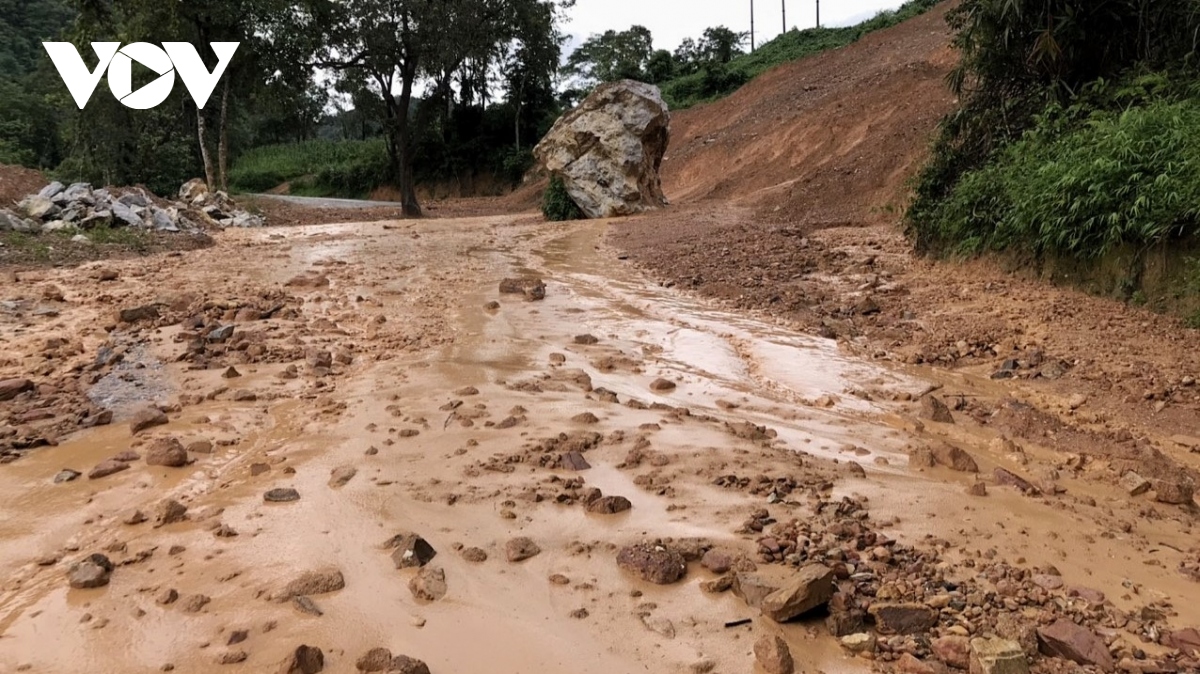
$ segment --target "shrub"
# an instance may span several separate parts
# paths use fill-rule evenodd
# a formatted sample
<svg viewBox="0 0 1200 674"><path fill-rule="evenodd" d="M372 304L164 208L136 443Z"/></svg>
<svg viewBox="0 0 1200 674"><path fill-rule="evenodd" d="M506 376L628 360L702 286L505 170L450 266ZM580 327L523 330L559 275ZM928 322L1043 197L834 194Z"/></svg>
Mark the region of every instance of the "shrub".
<svg viewBox="0 0 1200 674"><path fill-rule="evenodd" d="M549 184L543 195L542 204L542 211L548 221L566 221L584 218L584 214L568 193L564 183L559 176L553 175L550 179Z"/></svg>

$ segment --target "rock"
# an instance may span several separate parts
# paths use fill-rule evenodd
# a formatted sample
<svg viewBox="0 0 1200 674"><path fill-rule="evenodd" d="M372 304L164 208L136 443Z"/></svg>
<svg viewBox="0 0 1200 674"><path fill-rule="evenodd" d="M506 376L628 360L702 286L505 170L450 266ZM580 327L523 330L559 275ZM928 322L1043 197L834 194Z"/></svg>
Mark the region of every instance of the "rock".
<svg viewBox="0 0 1200 674"><path fill-rule="evenodd" d="M248 659L249 655L245 650L237 650L235 651L228 651L219 656L217 662L222 665L238 664L244 662Z"/></svg>
<svg viewBox="0 0 1200 674"><path fill-rule="evenodd" d="M392 659L389 669L389 674L430 674L429 668L423 661L404 655L397 655Z"/></svg>
<svg viewBox="0 0 1200 674"><path fill-rule="evenodd" d="M762 600L761 609L763 615L777 622L785 622L828 603L834 592L834 572L822 564L810 564L800 569L777 590L768 595Z"/></svg>
<svg viewBox="0 0 1200 674"><path fill-rule="evenodd" d="M150 446L146 453L146 465L172 467L183 467L187 465L188 461L187 451L178 439L172 437L156 439Z"/></svg>
<svg viewBox="0 0 1200 674"><path fill-rule="evenodd" d="M198 440L190 443L185 447L186 451L190 453L207 454L211 454L213 451L213 445L211 441L207 440Z"/></svg>
<svg viewBox="0 0 1200 674"><path fill-rule="evenodd" d="M285 659L277 670L277 674L318 674L324 670L324 654L321 648L304 645L296 647L294 652Z"/></svg>
<svg viewBox="0 0 1200 674"><path fill-rule="evenodd" d="M761 668L768 674L791 674L795 671L794 662L787 643L779 637L774 635L765 635L756 641L753 648L756 660Z"/></svg>
<svg viewBox="0 0 1200 674"><path fill-rule="evenodd" d="M701 565L710 571L717 574L724 574L731 570L736 560L734 554L729 551L718 548L714 548L707 551L703 556L701 560Z"/></svg>
<svg viewBox="0 0 1200 674"><path fill-rule="evenodd" d="M541 550L539 546L528 537L518 537L507 542L505 547L506 557L510 563L517 563L528 559L540 554Z"/></svg>
<svg viewBox="0 0 1200 674"><path fill-rule="evenodd" d="M1061 589L1064 585L1064 581L1060 576L1048 574L1036 574L1031 577L1031 581L1040 587L1049 591Z"/></svg>
<svg viewBox="0 0 1200 674"><path fill-rule="evenodd" d="M844 636L840 640L840 644L844 649L853 654L867 654L875 652L877 645L877 639L874 634L861 632Z"/></svg>
<svg viewBox="0 0 1200 674"><path fill-rule="evenodd" d="M181 186L179 192L179 198L186 203L193 203L205 201L209 196L210 192L206 183L203 179L197 178L188 181Z"/></svg>
<svg viewBox="0 0 1200 674"><path fill-rule="evenodd" d="M87 557L73 564L69 569L67 575L70 587L76 589L92 589L102 587L109 584L114 565L104 554L92 554Z"/></svg>
<svg viewBox="0 0 1200 674"><path fill-rule="evenodd" d="M1025 494L1031 496L1039 495L1041 491L1027 480L1005 469L997 467L994 471L994 478L998 484L1012 486L1016 488Z"/></svg>
<svg viewBox="0 0 1200 674"><path fill-rule="evenodd" d="M964 636L943 636L932 640L930 646L933 653L940 661L951 667L959 669L966 669L970 666L971 650L970 640Z"/></svg>
<svg viewBox="0 0 1200 674"><path fill-rule="evenodd" d="M666 546L644 543L624 547L618 552L617 563L619 567L651 583L663 585L676 583L686 575L687 568L686 561L680 553Z"/></svg>
<svg viewBox="0 0 1200 674"><path fill-rule="evenodd" d="M966 493L971 496L982 497L987 496L988 493L986 483L980 481L976 481L967 487Z"/></svg>
<svg viewBox="0 0 1200 674"><path fill-rule="evenodd" d="M33 382L27 379L9 379L0 381L0 401L6 401L11 400L22 393L33 390L34 386Z"/></svg>
<svg viewBox="0 0 1200 674"><path fill-rule="evenodd" d="M265 492L263 497L265 502L282 503L298 501L301 498L299 492L293 488L276 488Z"/></svg>
<svg viewBox="0 0 1200 674"><path fill-rule="evenodd" d="M922 661L909 653L903 653L896 662L896 671L902 672L906 674L943 674L947 671L945 666L940 663L934 663Z"/></svg>
<svg viewBox="0 0 1200 674"><path fill-rule="evenodd" d="M155 526L158 527L183 521L186 517L188 507L173 499L165 499L156 506L155 513Z"/></svg>
<svg viewBox="0 0 1200 674"><path fill-rule="evenodd" d="M331 477L328 484L333 488L339 488L345 486L357 474L357 470L352 466L341 466L331 470Z"/></svg>
<svg viewBox="0 0 1200 674"><path fill-rule="evenodd" d="M1186 655L1194 657L1200 654L1200 631L1195 628L1189 628L1172 632L1164 636L1162 640L1163 645L1168 647L1177 649Z"/></svg>
<svg viewBox="0 0 1200 674"><path fill-rule="evenodd" d="M767 578L757 573L749 572L741 572L734 575L731 589L735 596L739 597L749 606L753 608L761 608L763 600L780 588L781 583Z"/></svg>
<svg viewBox="0 0 1200 674"><path fill-rule="evenodd" d="M297 596L317 595L324 594L344 589L345 585L344 576L338 568L326 567L319 569L308 571L288 582L276 597L277 601L287 601Z"/></svg>
<svg viewBox="0 0 1200 674"><path fill-rule="evenodd" d="M385 545L385 549L393 549L392 558L396 569L422 567L429 563L437 554L436 550L422 537L413 533L406 533L395 536Z"/></svg>
<svg viewBox="0 0 1200 674"><path fill-rule="evenodd" d="M132 208L119 202L111 204L111 212L112 216L118 225L123 225L131 227L142 227L145 223L142 217L137 214Z"/></svg>
<svg viewBox="0 0 1200 674"><path fill-rule="evenodd" d="M977 473L979 471L977 463L970 454L960 448L944 442L937 442L931 448L935 461L939 464L959 472Z"/></svg>
<svg viewBox="0 0 1200 674"><path fill-rule="evenodd" d="M581 334L574 337L574 343L580 345L593 345L598 344L600 339L590 334Z"/></svg>
<svg viewBox="0 0 1200 674"><path fill-rule="evenodd" d="M64 469L55 475L52 481L56 484L59 484L73 481L77 479L81 476L80 472L70 469Z"/></svg>
<svg viewBox="0 0 1200 674"><path fill-rule="evenodd" d="M970 641L970 661L969 666L971 674L1028 674L1029 668L1027 658L1020 644L1014 641L997 638L975 638Z"/></svg>
<svg viewBox="0 0 1200 674"><path fill-rule="evenodd" d="M146 522L148 518L142 510L138 509L134 509L121 519L124 524L132 526Z"/></svg>
<svg viewBox="0 0 1200 674"><path fill-rule="evenodd" d="M419 572L409 581L408 588L416 599L430 602L438 600L445 596L448 590L443 569L426 566L421 568Z"/></svg>
<svg viewBox="0 0 1200 674"><path fill-rule="evenodd" d="M652 391L661 393L673 391L677 385L672 381L662 378L658 378L651 383L649 388Z"/></svg>
<svg viewBox="0 0 1200 674"><path fill-rule="evenodd" d="M953 417L949 409L941 399L931 394L924 396L921 400L921 409L919 418L941 423L954 423Z"/></svg>
<svg viewBox="0 0 1200 674"><path fill-rule="evenodd" d="M17 206L18 210L27 217L37 221L48 219L56 215L61 210L51 199L43 197L39 195L30 195L21 200Z"/></svg>
<svg viewBox="0 0 1200 674"><path fill-rule="evenodd" d="M595 514L604 514L608 515L615 514L627 511L632 508L632 504L627 498L620 496L605 496L588 503L586 507L587 512Z"/></svg>
<svg viewBox="0 0 1200 674"><path fill-rule="evenodd" d="M561 468L565 470L578 471L583 471L592 468L586 460L581 452L576 451L572 451L560 455L559 463Z"/></svg>
<svg viewBox="0 0 1200 674"><path fill-rule="evenodd" d="M528 301L539 301L545 298L546 285L540 278L532 277L523 277L519 278L507 278L501 281L499 285L499 292L502 294L519 294L524 296Z"/></svg>
<svg viewBox="0 0 1200 674"><path fill-rule="evenodd" d="M125 470L131 467L129 463L112 459L107 459L93 468L88 474L88 479L99 479Z"/></svg>
<svg viewBox="0 0 1200 674"><path fill-rule="evenodd" d="M1145 493L1150 490L1152 485L1149 481L1133 471L1127 471L1121 478L1119 482L1121 487L1131 496L1138 496Z"/></svg>
<svg viewBox="0 0 1200 674"><path fill-rule="evenodd" d="M868 610L869 614L874 618L877 630L881 633L886 634L907 635L927 632L937 624L938 614L936 610L920 604L910 603L877 603L871 605Z"/></svg>
<svg viewBox="0 0 1200 674"><path fill-rule="evenodd" d="M134 414L129 423L132 435L136 435L149 428L169 423L169 419L166 414L157 408L149 407L140 410Z"/></svg>
<svg viewBox="0 0 1200 674"><path fill-rule="evenodd" d="M233 337L236 327L232 324L228 324L209 331L205 337L206 340L213 343L219 343L227 341Z"/></svg>
<svg viewBox="0 0 1200 674"><path fill-rule="evenodd" d="M38 224L32 220L28 220L7 209L0 208L0 232L9 231L13 231L23 233L33 233L39 230Z"/></svg>
<svg viewBox="0 0 1200 674"><path fill-rule="evenodd" d="M174 588L169 588L160 593L156 599L156 603L164 606L173 604L178 600L179 596L178 592Z"/></svg>
<svg viewBox="0 0 1200 674"><path fill-rule="evenodd" d="M1067 588L1068 596L1081 598L1090 603L1096 605L1104 604L1107 596L1101 591L1090 588L1075 586Z"/></svg>
<svg viewBox="0 0 1200 674"><path fill-rule="evenodd" d="M302 613L318 617L322 616L323 612L310 597L303 596L292 597L292 603L295 608Z"/></svg>
<svg viewBox="0 0 1200 674"><path fill-rule="evenodd" d="M1180 505L1193 503L1195 489L1194 484L1186 479L1180 480L1155 480L1153 484L1155 501L1166 504Z"/></svg>
<svg viewBox="0 0 1200 674"><path fill-rule="evenodd" d="M239 378L243 375L233 366L230 366L223 372L221 376L225 379Z"/></svg>
<svg viewBox="0 0 1200 674"><path fill-rule="evenodd" d="M124 323L135 323L157 319L160 315L158 306L153 304L144 305L120 310L117 315L118 321Z"/></svg>
<svg viewBox="0 0 1200 674"><path fill-rule="evenodd" d="M483 549L476 547L469 547L462 550L461 555L464 560L471 563L483 563L488 559L488 555Z"/></svg>
<svg viewBox="0 0 1200 674"><path fill-rule="evenodd" d="M361 672L381 672L391 670L392 654L387 648L373 648L362 656L360 656L356 662L356 668Z"/></svg>
<svg viewBox="0 0 1200 674"><path fill-rule="evenodd" d="M662 191L659 171L669 138L669 112L657 87L628 80L599 85L578 107L561 117L534 150L535 159L550 174L560 176L568 193L584 214L591 218L626 216L661 207L667 203Z"/></svg>
<svg viewBox="0 0 1200 674"><path fill-rule="evenodd" d="M1041 652L1046 655L1063 658L1084 666L1094 666L1105 672L1112 672L1115 667L1115 662L1103 640L1091 630L1065 619L1059 619L1055 623L1037 630Z"/></svg>
<svg viewBox="0 0 1200 674"><path fill-rule="evenodd" d="M65 187L61 182L53 181L41 189L37 194L37 196L47 199L53 199L64 191Z"/></svg>

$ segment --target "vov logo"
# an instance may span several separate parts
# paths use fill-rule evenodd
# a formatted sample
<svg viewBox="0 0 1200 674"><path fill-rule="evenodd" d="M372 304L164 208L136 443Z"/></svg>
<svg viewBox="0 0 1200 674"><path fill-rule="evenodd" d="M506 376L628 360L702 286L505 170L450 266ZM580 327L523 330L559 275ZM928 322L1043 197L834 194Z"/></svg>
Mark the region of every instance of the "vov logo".
<svg viewBox="0 0 1200 674"><path fill-rule="evenodd" d="M43 45L79 108L84 109L103 75L107 70L109 87L114 96L126 107L141 110L150 109L164 102L174 89L176 71L198 107L203 109L238 47L239 42L215 42L210 45L218 58L218 64L212 72L207 69L194 46L185 42L164 42L161 47L140 41L123 46L118 42L92 42L91 46L98 59L96 69L90 71L74 45L67 42L42 42ZM160 76L136 91L132 91L132 61L137 61Z"/></svg>

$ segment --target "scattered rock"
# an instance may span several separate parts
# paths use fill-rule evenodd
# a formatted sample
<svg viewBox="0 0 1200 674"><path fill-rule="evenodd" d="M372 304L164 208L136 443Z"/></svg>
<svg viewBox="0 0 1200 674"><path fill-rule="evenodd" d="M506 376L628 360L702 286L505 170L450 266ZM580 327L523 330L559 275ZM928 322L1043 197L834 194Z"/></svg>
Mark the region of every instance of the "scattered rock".
<svg viewBox="0 0 1200 674"><path fill-rule="evenodd" d="M344 576L338 568L326 567L320 569L312 570L304 573L290 581L277 596L278 601L286 601L298 596L317 595L343 590L345 586Z"/></svg>
<svg viewBox="0 0 1200 674"><path fill-rule="evenodd" d="M302 613L318 617L322 616L323 612L310 597L303 596L292 597L292 603L295 608Z"/></svg>
<svg viewBox="0 0 1200 674"><path fill-rule="evenodd" d="M264 493L264 502L281 503L298 501L301 498L299 492L293 488L275 488Z"/></svg>
<svg viewBox="0 0 1200 674"><path fill-rule="evenodd" d="M1153 484L1155 500L1160 503L1176 505L1191 504L1194 500L1195 488L1191 481L1183 480L1156 480Z"/></svg>
<svg viewBox="0 0 1200 674"><path fill-rule="evenodd" d="M794 662L787 643L779 637L774 635L765 635L756 641L753 648L756 659L759 665L768 674L791 674L795 671Z"/></svg>
<svg viewBox="0 0 1200 674"><path fill-rule="evenodd" d="M56 484L71 482L77 479L81 476L80 472L70 469L63 469L53 477L53 482Z"/></svg>
<svg viewBox="0 0 1200 674"><path fill-rule="evenodd" d="M9 379L0 381L0 401L6 401L11 400L22 393L33 390L34 386L33 382L27 379Z"/></svg>
<svg viewBox="0 0 1200 674"><path fill-rule="evenodd" d="M169 419L165 413L156 408L148 407L141 410L134 414L129 423L130 427L131 433L135 435L149 428L169 423Z"/></svg>
<svg viewBox="0 0 1200 674"><path fill-rule="evenodd" d="M445 577L444 569L425 566L409 581L408 587L413 596L419 600L432 602L440 599L445 596L448 590Z"/></svg>
<svg viewBox="0 0 1200 674"><path fill-rule="evenodd" d="M392 659L389 669L389 674L431 674L428 666L422 661L406 655L397 655Z"/></svg>
<svg viewBox="0 0 1200 674"><path fill-rule="evenodd" d="M294 652L285 659L277 670L277 674L318 674L324 670L324 654L321 648L304 645L296 647Z"/></svg>
<svg viewBox="0 0 1200 674"><path fill-rule="evenodd" d="M706 552L701 559L701 565L710 571L717 574L724 574L730 571L733 567L735 560L735 556L727 550L719 548L713 548Z"/></svg>
<svg viewBox="0 0 1200 674"><path fill-rule="evenodd" d="M594 500L587 504L586 509L588 513L610 515L627 511L632 508L632 504L627 498L620 496L605 496Z"/></svg>
<svg viewBox="0 0 1200 674"><path fill-rule="evenodd" d="M840 640L840 644L844 649L853 654L873 654L877 646L877 638L874 634L861 632L844 636Z"/></svg>
<svg viewBox="0 0 1200 674"><path fill-rule="evenodd" d="M125 470L131 467L129 463L112 459L107 459L93 468L88 474L88 479L99 479Z"/></svg>
<svg viewBox="0 0 1200 674"><path fill-rule="evenodd" d="M122 518L123 523L131 526L140 524L148 521L147 515L139 509L134 509Z"/></svg>
<svg viewBox="0 0 1200 674"><path fill-rule="evenodd" d="M181 600L181 610L188 613L198 613L211 602L211 598L202 594L194 594L186 597Z"/></svg>
<svg viewBox="0 0 1200 674"><path fill-rule="evenodd" d="M359 657L356 663L356 668L361 672L382 672L391 669L392 656L391 652L385 648L373 648L363 655Z"/></svg>
<svg viewBox="0 0 1200 674"><path fill-rule="evenodd" d="M246 651L242 650L224 652L218 659L218 664L223 665L238 664L244 662L248 659L249 655Z"/></svg>
<svg viewBox="0 0 1200 674"><path fill-rule="evenodd" d="M931 394L924 396L921 400L921 410L919 416L920 418L940 423L954 423L953 417L949 409L941 399Z"/></svg>
<svg viewBox="0 0 1200 674"><path fill-rule="evenodd" d="M574 343L580 345L592 345L597 344L600 340L592 334L582 334L574 336Z"/></svg>
<svg viewBox="0 0 1200 674"><path fill-rule="evenodd" d="M930 647L934 655L942 662L954 668L961 669L968 669L970 665L971 651L970 640L964 636L949 635L936 638L931 641Z"/></svg>
<svg viewBox="0 0 1200 674"><path fill-rule="evenodd" d="M342 466L334 468L331 472L331 477L328 484L333 488L339 488L345 486L350 480L354 478L357 473L357 469L352 466Z"/></svg>
<svg viewBox="0 0 1200 674"><path fill-rule="evenodd" d="M993 638L988 639L977 638L970 641L970 661L969 666L972 674L1028 674L1029 667L1026 655L1019 643L1005 639Z"/></svg>
<svg viewBox="0 0 1200 674"><path fill-rule="evenodd" d="M158 527L175 523L185 520L188 509L185 505L173 499L165 499L158 504L155 509L155 526Z"/></svg>
<svg viewBox="0 0 1200 674"><path fill-rule="evenodd" d="M662 545L644 543L624 547L618 552L617 563L619 567L649 582L662 585L671 584L679 581L686 575L687 567L685 559L679 552Z"/></svg>
<svg viewBox="0 0 1200 674"><path fill-rule="evenodd" d="M967 494L972 496L981 497L987 496L988 493L986 483L977 480L967 487Z"/></svg>
<svg viewBox="0 0 1200 674"><path fill-rule="evenodd" d="M469 547L462 550L461 555L464 560L471 563L483 563L488 559L488 555L483 549L476 547Z"/></svg>
<svg viewBox="0 0 1200 674"><path fill-rule="evenodd" d="M1133 471L1128 471L1121 477L1120 482L1121 487L1131 496L1138 496L1147 492L1151 489L1151 482Z"/></svg>
<svg viewBox="0 0 1200 674"><path fill-rule="evenodd" d="M944 442L937 442L931 448L935 461L939 464L959 472L977 473L979 471L977 463L972 456L960 448Z"/></svg>
<svg viewBox="0 0 1200 674"><path fill-rule="evenodd" d="M404 533L394 537L385 544L385 549L393 549L392 558L396 569L422 567L429 563L437 554L436 550L422 537L414 533Z"/></svg>
<svg viewBox="0 0 1200 674"><path fill-rule="evenodd" d="M868 611L874 619L878 632L885 634L907 635L927 632L937 624L938 616L937 611L921 604L909 603L877 603L871 605Z"/></svg>
<svg viewBox="0 0 1200 674"><path fill-rule="evenodd" d="M511 563L517 563L528 559L540 554L541 550L539 546L528 537L518 537L507 542L505 548L507 560Z"/></svg>
<svg viewBox="0 0 1200 674"><path fill-rule="evenodd" d="M229 366L222 374L222 378L226 379L239 378L243 375L233 366Z"/></svg>
<svg viewBox="0 0 1200 674"><path fill-rule="evenodd" d="M736 597L740 597L750 608L761 608L762 604L766 597L777 591L782 586L780 582L770 579L760 574L751 572L741 572L734 575L731 589Z"/></svg>
<svg viewBox="0 0 1200 674"><path fill-rule="evenodd" d="M117 314L118 322L127 323L136 323L142 321L153 320L159 318L160 313L157 305L152 304L119 310Z"/></svg>
<svg viewBox="0 0 1200 674"><path fill-rule="evenodd" d="M146 465L172 467L185 467L188 462L188 455L186 449L178 439L171 437L155 439L146 452Z"/></svg>
<svg viewBox="0 0 1200 674"><path fill-rule="evenodd" d="M677 386L675 382L662 378L658 378L651 383L649 387L651 391L663 393L664 392L669 392L675 390Z"/></svg>
<svg viewBox="0 0 1200 674"><path fill-rule="evenodd" d="M834 592L834 572L822 564L810 564L800 569L777 590L768 595L763 599L760 607L763 615L777 622L785 622L828 603Z"/></svg>
<svg viewBox="0 0 1200 674"><path fill-rule="evenodd" d="M69 569L67 575L70 587L77 589L92 589L102 587L109 584L114 565L105 555L95 553L73 564Z"/></svg>
<svg viewBox="0 0 1200 674"><path fill-rule="evenodd" d="M178 592L175 589L169 588L160 593L155 602L160 605L169 605L174 603L178 600L179 596Z"/></svg>
<svg viewBox="0 0 1200 674"><path fill-rule="evenodd" d="M1111 672L1115 667L1115 662L1103 640L1091 630L1066 619L1059 619L1051 625L1037 629L1041 650L1045 655L1063 658L1084 666L1094 666L1105 672Z"/></svg>
<svg viewBox="0 0 1200 674"><path fill-rule="evenodd" d="M523 277L521 278L507 278L501 281L499 287L500 294L519 294L524 296L528 301L539 301L545 299L546 285L540 278L532 277Z"/></svg>

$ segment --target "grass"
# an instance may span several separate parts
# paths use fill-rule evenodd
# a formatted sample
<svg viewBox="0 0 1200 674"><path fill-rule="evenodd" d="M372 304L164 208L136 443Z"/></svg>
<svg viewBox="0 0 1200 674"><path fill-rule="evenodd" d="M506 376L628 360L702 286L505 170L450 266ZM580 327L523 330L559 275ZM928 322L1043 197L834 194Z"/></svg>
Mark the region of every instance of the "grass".
<svg viewBox="0 0 1200 674"><path fill-rule="evenodd" d="M871 19L854 26L797 30L789 31L759 46L754 52L740 55L727 64L670 80L659 84L665 99L672 109L681 109L725 97L765 71L782 64L852 44L870 33L892 27L926 12L939 4L942 0L910 0L896 10L881 12Z"/></svg>
<svg viewBox="0 0 1200 674"><path fill-rule="evenodd" d="M387 175L387 155L385 142L382 138L359 141L312 140L300 143L265 146L253 149L238 158L230 172L231 188L236 192L247 193L264 192L289 182L290 193L305 196L365 196L372 190L385 182Z"/></svg>

